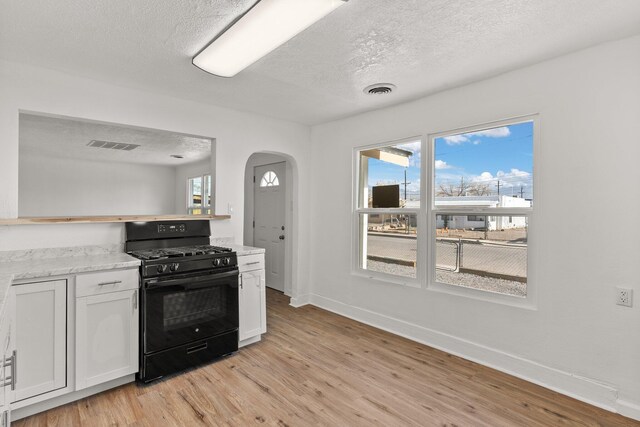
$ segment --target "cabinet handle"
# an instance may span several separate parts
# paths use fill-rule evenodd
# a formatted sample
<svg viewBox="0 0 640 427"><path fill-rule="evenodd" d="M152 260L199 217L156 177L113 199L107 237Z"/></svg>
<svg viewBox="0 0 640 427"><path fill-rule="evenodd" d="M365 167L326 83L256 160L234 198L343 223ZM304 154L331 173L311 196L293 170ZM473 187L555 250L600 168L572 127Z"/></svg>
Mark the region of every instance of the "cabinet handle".
<svg viewBox="0 0 640 427"><path fill-rule="evenodd" d="M138 307L138 291L136 290L134 291L133 300L133 310L135 311Z"/></svg>
<svg viewBox="0 0 640 427"><path fill-rule="evenodd" d="M122 283L122 281L120 280L116 281L114 281L108 282L98 283L98 286L115 285Z"/></svg>
<svg viewBox="0 0 640 427"><path fill-rule="evenodd" d="M17 383L17 350L13 350L12 355L13 362L12 365L11 369L12 375L12 382L11 387L12 391L16 389L15 388Z"/></svg>
<svg viewBox="0 0 640 427"><path fill-rule="evenodd" d="M254 261L256 262L251 262L244 264L247 265L251 265L260 264L260 261Z"/></svg>
<svg viewBox="0 0 640 427"><path fill-rule="evenodd" d="M15 388L17 381L17 350L13 350L11 358L5 358L3 364L2 363L3 368L6 367L10 367L10 376L6 377L3 386L11 386L11 391L15 390Z"/></svg>

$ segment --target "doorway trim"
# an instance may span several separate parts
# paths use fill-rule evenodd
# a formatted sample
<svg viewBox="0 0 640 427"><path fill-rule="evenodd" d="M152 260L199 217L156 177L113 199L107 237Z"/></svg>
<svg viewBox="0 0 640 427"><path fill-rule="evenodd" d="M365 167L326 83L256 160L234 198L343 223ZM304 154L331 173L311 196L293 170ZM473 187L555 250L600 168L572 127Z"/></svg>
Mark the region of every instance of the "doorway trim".
<svg viewBox="0 0 640 427"><path fill-rule="evenodd" d="M291 305L297 305L298 289L295 279L298 275L298 241L299 237L298 202L297 197L299 186L297 164L292 156L277 152L255 152L250 155L245 166L245 180L243 238L243 245L253 246L254 231L253 227L255 191L253 179L255 167L281 162L285 162L286 167L285 212L285 230L289 230L286 234L284 253L284 294L291 297Z"/></svg>

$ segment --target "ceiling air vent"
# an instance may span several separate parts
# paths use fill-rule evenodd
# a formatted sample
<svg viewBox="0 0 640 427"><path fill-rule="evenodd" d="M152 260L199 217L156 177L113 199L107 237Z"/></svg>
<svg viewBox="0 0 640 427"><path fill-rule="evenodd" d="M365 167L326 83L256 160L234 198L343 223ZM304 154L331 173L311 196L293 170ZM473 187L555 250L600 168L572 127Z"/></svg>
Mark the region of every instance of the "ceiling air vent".
<svg viewBox="0 0 640 427"><path fill-rule="evenodd" d="M383 95L388 94L394 91L396 87L395 85L388 83L379 83L377 84L371 85L365 88L363 92L370 95Z"/></svg>
<svg viewBox="0 0 640 427"><path fill-rule="evenodd" d="M129 151L133 150L139 147L141 145L134 144L130 144L120 143L108 141L95 140L91 140L86 146L97 148L101 148L118 150Z"/></svg>

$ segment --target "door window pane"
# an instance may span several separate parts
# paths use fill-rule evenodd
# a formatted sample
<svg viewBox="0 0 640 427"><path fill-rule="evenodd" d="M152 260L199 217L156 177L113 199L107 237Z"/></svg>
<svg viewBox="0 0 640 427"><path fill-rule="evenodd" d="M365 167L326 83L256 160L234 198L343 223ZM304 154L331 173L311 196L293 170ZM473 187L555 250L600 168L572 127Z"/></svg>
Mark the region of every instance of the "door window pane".
<svg viewBox="0 0 640 427"><path fill-rule="evenodd" d="M277 174L273 171L267 171L262 177L260 183L260 187L264 187L279 186L279 180Z"/></svg>

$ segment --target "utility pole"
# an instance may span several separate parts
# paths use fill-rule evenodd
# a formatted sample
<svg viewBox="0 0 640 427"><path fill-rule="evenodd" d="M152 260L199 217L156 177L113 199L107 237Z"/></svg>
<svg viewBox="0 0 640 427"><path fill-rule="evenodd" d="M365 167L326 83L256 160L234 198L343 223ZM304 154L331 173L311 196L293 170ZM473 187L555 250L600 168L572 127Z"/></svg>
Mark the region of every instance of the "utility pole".
<svg viewBox="0 0 640 427"><path fill-rule="evenodd" d="M497 180L497 195L500 196L500 180Z"/></svg>
<svg viewBox="0 0 640 427"><path fill-rule="evenodd" d="M405 204L406 206L407 196L407 185L410 184L411 184L411 182L407 182L407 171L405 168L404 173L404 196Z"/></svg>
<svg viewBox="0 0 640 427"><path fill-rule="evenodd" d="M520 187L520 198L524 198L523 195L524 190L522 189L524 188L522 184Z"/></svg>

